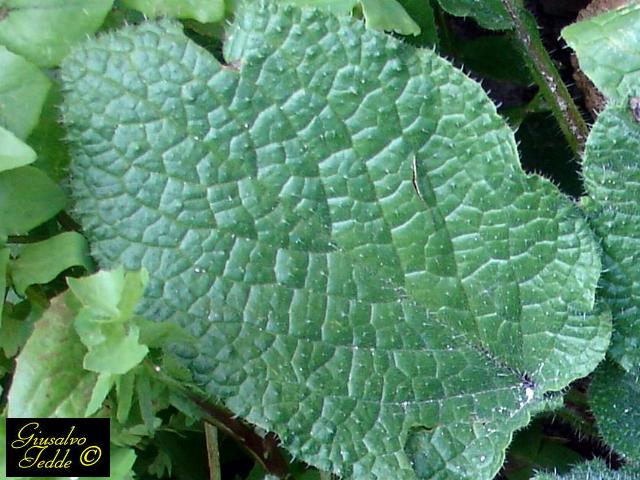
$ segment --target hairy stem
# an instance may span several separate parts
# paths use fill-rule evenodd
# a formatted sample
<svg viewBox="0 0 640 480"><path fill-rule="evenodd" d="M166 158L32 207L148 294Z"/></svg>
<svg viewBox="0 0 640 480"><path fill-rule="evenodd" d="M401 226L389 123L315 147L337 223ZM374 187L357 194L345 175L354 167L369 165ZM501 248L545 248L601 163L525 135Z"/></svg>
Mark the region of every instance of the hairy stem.
<svg viewBox="0 0 640 480"><path fill-rule="evenodd" d="M535 20L530 12L526 11L519 0L501 0L503 5L512 19L514 26L514 34L527 55L529 67L536 82L539 86L573 152L578 156L582 154L588 133L588 128L551 58L542 43Z"/></svg>
<svg viewBox="0 0 640 480"><path fill-rule="evenodd" d="M204 421L209 423L219 431L223 432L235 440L266 472L279 478L286 479L290 478L287 462L279 448L279 440L274 434L270 433L263 435L223 407L215 404L204 398L202 394L194 391L178 381L158 370L152 364L147 362L146 367L150 375L171 389L177 395L188 402L192 407L196 407ZM209 439L207 435L207 448L209 448Z"/></svg>

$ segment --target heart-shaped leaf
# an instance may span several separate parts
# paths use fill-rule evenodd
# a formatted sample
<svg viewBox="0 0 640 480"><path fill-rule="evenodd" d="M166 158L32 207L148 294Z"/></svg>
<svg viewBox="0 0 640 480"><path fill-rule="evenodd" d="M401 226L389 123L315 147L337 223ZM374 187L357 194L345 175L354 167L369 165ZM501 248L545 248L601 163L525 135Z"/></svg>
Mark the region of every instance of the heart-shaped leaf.
<svg viewBox="0 0 640 480"><path fill-rule="evenodd" d="M544 406L543 394L590 372L602 358L610 337L610 318L592 313L600 263L597 247L577 208L547 180L522 173L513 136L479 85L430 50L418 50L345 17L258 2L241 10L227 35L226 66L184 36L175 23L144 24L101 37L76 50L62 67L67 93L64 117L73 141L73 186L77 211L99 261L105 267L120 263L129 269L146 268L151 277L140 312L149 318L180 323L198 340L177 349L203 386L240 416L277 433L292 453L319 467L355 479L491 478L499 468L513 431L527 423L532 412Z"/></svg>

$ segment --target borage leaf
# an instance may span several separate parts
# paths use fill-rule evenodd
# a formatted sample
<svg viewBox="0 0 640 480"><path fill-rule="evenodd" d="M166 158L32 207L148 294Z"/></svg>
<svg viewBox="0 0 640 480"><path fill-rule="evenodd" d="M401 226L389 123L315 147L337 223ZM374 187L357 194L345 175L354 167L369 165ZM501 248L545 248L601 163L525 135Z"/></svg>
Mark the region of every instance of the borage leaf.
<svg viewBox="0 0 640 480"><path fill-rule="evenodd" d="M615 323L610 351L613 358L634 375L640 374L640 320L638 313L640 306L640 269L637 261L640 250L640 220L636 201L640 196L640 171L637 167L637 153L640 148L640 127L628 106L612 104L601 112L590 134L586 147L583 165L585 184L588 196L584 203L590 213L594 230L600 238L604 252L604 268L601 281L602 286L601 295L611 308Z"/></svg>
<svg viewBox="0 0 640 480"><path fill-rule="evenodd" d="M640 32L637 27L640 22L640 4L632 2L626 7L611 11L568 26L562 32L562 36L577 53L581 69L608 98L616 100L626 97L630 85L640 83L640 51L637 47L640 42Z"/></svg>
<svg viewBox="0 0 640 480"><path fill-rule="evenodd" d="M593 227L603 246L604 258L602 281L602 296L610 306L615 322L610 355L633 375L640 375L640 320L638 314L640 307L640 269L637 264L640 245L640 228L637 204L640 194L640 171L637 166L637 155L640 148L640 54L640 38L637 27L640 16L640 5L634 4L624 8L597 16L566 28L562 35L577 52L581 67L608 98L609 105L599 116L589 136L584 155L584 181L588 197L583 201L590 214Z"/></svg>
<svg viewBox="0 0 640 480"><path fill-rule="evenodd" d="M275 433L292 452L320 468L358 479L491 478L501 465L513 431L527 423L532 412L544 407L544 394L590 372L602 358L609 340L610 319L592 311L600 268L599 251L578 209L548 181L522 172L513 135L478 84L431 51L415 49L348 18L261 3L242 8L228 34L225 66L184 36L176 23L144 24L101 37L76 50L62 67L67 92L64 115L73 143L73 187L79 217L101 264L148 269L151 278L139 311L147 317L180 323L198 340L177 349L208 393L225 401L230 410Z"/></svg>

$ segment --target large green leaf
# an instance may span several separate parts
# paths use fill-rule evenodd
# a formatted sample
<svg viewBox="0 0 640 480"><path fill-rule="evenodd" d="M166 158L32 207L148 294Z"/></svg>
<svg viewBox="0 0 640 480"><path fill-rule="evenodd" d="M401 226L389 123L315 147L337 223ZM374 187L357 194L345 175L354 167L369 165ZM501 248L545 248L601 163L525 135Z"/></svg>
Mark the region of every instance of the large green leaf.
<svg viewBox="0 0 640 480"><path fill-rule="evenodd" d="M640 23L640 3L631 2L626 7L599 15L567 27L562 32L562 36L577 53L581 69L585 72L594 83L609 99L620 99L626 97L630 85L640 83L640 31L637 27Z"/></svg>
<svg viewBox="0 0 640 480"><path fill-rule="evenodd" d="M417 50L349 18L258 3L239 12L225 48L227 67L185 37L175 23L145 24L102 37L75 51L62 67L67 94L64 115L73 144L73 186L78 216L103 267L122 262L127 269L147 268L151 279L139 312L150 318L181 323L198 340L177 348L199 382L237 414L277 434L294 454L321 468L358 479L491 478L499 468L513 431L528 422L531 413L544 406L544 392L559 389L595 368L609 343L609 317L592 313L600 263L598 249L578 209L547 180L522 173L513 136L479 85L429 50Z"/></svg>
<svg viewBox="0 0 640 480"><path fill-rule="evenodd" d="M65 303L65 296L54 299L39 321L35 325L34 330L17 359L13 382L8 397L8 415L14 417L79 417L83 416L97 377L96 373L85 371L82 367L82 359L87 352L73 328L74 313Z"/></svg>
<svg viewBox="0 0 640 480"><path fill-rule="evenodd" d="M96 31L113 5L113 0L0 0L0 43L31 61L42 66L56 66L73 44L84 39L87 35Z"/></svg>
<svg viewBox="0 0 640 480"><path fill-rule="evenodd" d="M0 40L0 125L5 127L21 139L25 138L37 123L50 85L49 79L37 67L18 55L12 53L2 46ZM0 12L2 8L2 1L0 0Z"/></svg>
<svg viewBox="0 0 640 480"><path fill-rule="evenodd" d="M589 391L591 409L597 420L598 429L607 445L631 463L640 464L640 445L638 441L638 433L640 425L640 406L637 401L640 394L640 385L637 376L628 373L613 361L606 361L598 367L592 381Z"/></svg>

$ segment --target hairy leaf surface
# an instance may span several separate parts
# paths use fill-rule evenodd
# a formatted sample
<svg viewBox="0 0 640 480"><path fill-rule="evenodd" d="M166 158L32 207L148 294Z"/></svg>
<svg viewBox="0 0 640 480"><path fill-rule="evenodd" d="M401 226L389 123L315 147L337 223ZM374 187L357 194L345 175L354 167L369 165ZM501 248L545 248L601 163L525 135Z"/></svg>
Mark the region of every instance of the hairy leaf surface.
<svg viewBox="0 0 640 480"><path fill-rule="evenodd" d="M238 13L225 48L226 66L185 37L175 23L146 24L102 37L75 51L62 67L67 92L64 116L73 142L73 185L77 212L102 266L122 263L129 269L146 268L151 278L140 310L146 317L180 323L198 340L177 348L200 383L239 415L277 434L294 454L323 469L356 479L491 478L499 468L513 431L528 422L531 413L543 406L543 392L559 389L593 369L607 349L610 327L608 317L592 313L600 263L598 249L577 208L547 180L522 173L512 133L479 86L432 51L415 49L349 18L258 3Z"/></svg>
<svg viewBox="0 0 640 480"><path fill-rule="evenodd" d="M627 471L626 468L621 471L614 471L608 468L606 464L601 460L594 460L579 465L573 469L568 473L564 475L560 475L548 473L542 473L535 476L534 480L640 480L640 475L631 471Z"/></svg>
<svg viewBox="0 0 640 480"><path fill-rule="evenodd" d="M640 196L640 171L637 167L637 154L640 148L640 127L628 105L612 104L601 113L591 131L585 150L584 169L585 186L589 197L585 202L592 218L592 225L601 242L604 252L601 296L610 306L615 321L610 354L627 370L637 375L640 371L640 271L638 267L638 257L640 250L640 218L637 201Z"/></svg>
<svg viewBox="0 0 640 480"><path fill-rule="evenodd" d="M593 227L601 241L605 255L602 282L602 296L612 309L615 325L611 348L611 356L633 375L640 375L640 269L637 264L640 250L640 217L637 206L640 190L637 183L640 178L640 172L637 167L637 156L640 146L640 81L638 74L640 67L640 38L637 27L640 17L640 5L634 4L567 27L562 35L576 51L582 68L601 91L608 97L609 105L599 116L591 132L585 149L584 168L585 185L588 195L584 202L591 215Z"/></svg>
<svg viewBox="0 0 640 480"><path fill-rule="evenodd" d="M597 420L598 429L604 440L614 451L624 457L627 462L640 464L640 445L638 441L638 426L640 422L640 407L637 400L640 395L640 385L637 376L628 373L613 361L607 361L602 363L596 371L589 389L590 403L591 409Z"/></svg>

